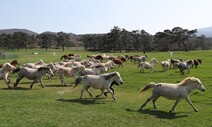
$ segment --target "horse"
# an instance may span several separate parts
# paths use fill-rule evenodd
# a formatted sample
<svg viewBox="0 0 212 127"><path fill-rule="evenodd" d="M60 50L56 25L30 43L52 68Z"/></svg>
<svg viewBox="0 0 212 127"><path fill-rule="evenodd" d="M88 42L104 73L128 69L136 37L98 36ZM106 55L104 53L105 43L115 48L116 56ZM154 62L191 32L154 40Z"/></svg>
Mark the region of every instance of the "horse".
<svg viewBox="0 0 212 127"><path fill-rule="evenodd" d="M4 63L0 69L0 79L4 79L9 89L10 88L11 88L10 84L9 86L10 80L8 77L11 71L13 71L17 68L13 66L9 63Z"/></svg>
<svg viewBox="0 0 212 127"><path fill-rule="evenodd" d="M13 60L10 64L15 67L17 66L15 65L19 65L21 64L17 61L19 60ZM2 65L1 63L0 68L2 68L3 64Z"/></svg>
<svg viewBox="0 0 212 127"><path fill-rule="evenodd" d="M42 77L46 74L51 75L49 76L53 76L54 75L51 69L47 67L41 67L37 69L34 69L26 67L21 67L23 68L17 68L14 72L14 73L18 72L19 75L14 84L14 87L17 87L19 82L20 82L21 79L25 77L30 80L33 80L32 84L30 85L30 89L32 89L32 88L35 82L36 83L38 81L39 81L43 89L45 87L42 82Z"/></svg>
<svg viewBox="0 0 212 127"><path fill-rule="evenodd" d="M201 82L200 79L193 77L187 77L179 83L175 84L171 83L157 83L151 82L144 87L144 88L139 91L139 93L142 93L150 88L153 88L152 93L152 94L141 107L140 110L142 110L145 105L150 101L152 100L154 108L157 109L159 109L158 108L155 103L160 96L162 96L168 99L175 100L176 100L175 104L169 112L175 111L175 108L178 103L183 99L185 99L192 107L197 113L198 109L194 106L189 97L189 95L193 90L197 89L203 92L205 91L205 88Z"/></svg>
<svg viewBox="0 0 212 127"><path fill-rule="evenodd" d="M170 62L169 58L167 61L161 61L161 65L163 69L163 71L167 71L169 68L170 64L169 60Z"/></svg>
<svg viewBox="0 0 212 127"><path fill-rule="evenodd" d="M81 65L82 66L76 66L71 68L69 67L59 67L58 71L57 69L57 74L59 75L61 82L62 85L65 86L66 86L66 84L64 80L65 76L68 77L72 77L77 78L78 73L82 74L86 74L85 69L85 67Z"/></svg>
<svg viewBox="0 0 212 127"><path fill-rule="evenodd" d="M123 58L116 58L112 60L115 64L118 64L118 69L121 65L123 67L122 63L127 61L126 60L126 59L122 57Z"/></svg>
<svg viewBox="0 0 212 127"><path fill-rule="evenodd" d="M184 61L181 59L171 59L170 62L170 69L173 68L171 69L175 69L179 64L180 63Z"/></svg>
<svg viewBox="0 0 212 127"><path fill-rule="evenodd" d="M157 71L154 69L154 65L158 63L157 59L156 58L152 58L150 62L141 62L138 64L138 68L141 67L140 71L141 73L141 71L144 72L144 68L149 69L150 69L150 73L153 69L155 73Z"/></svg>
<svg viewBox="0 0 212 127"><path fill-rule="evenodd" d="M194 65L194 61L191 59L189 60L188 60L184 62L179 63L178 67L182 75L183 74L185 73L182 71L186 70L189 72L187 74L191 73L190 72L190 68Z"/></svg>
<svg viewBox="0 0 212 127"><path fill-rule="evenodd" d="M74 56L74 54L73 53L69 53L71 54L61 56L60 60L64 59L65 60L72 56Z"/></svg>
<svg viewBox="0 0 212 127"><path fill-rule="evenodd" d="M196 69L198 65L201 64L202 64L202 60L201 59L198 59L194 60L194 62L195 67Z"/></svg>
<svg viewBox="0 0 212 127"><path fill-rule="evenodd" d="M97 98L104 94L104 91L105 89L109 91L111 94L114 100L116 100L116 98L111 89L110 88L112 82L115 81L120 84L123 84L124 81L122 79L119 73L118 72L114 72L110 73L97 75L91 75L81 76L77 78L75 82L75 86L73 87L76 87L82 80L82 86L80 98L81 100L83 95L84 90L86 90L92 98L92 94L89 89L91 87L97 89L101 89L101 94L97 95L96 98Z"/></svg>

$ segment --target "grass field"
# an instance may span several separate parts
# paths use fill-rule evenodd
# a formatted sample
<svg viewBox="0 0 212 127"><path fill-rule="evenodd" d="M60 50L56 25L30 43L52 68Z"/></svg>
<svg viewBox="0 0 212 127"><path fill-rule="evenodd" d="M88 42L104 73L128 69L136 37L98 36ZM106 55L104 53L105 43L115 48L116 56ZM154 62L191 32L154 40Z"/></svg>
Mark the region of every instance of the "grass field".
<svg viewBox="0 0 212 127"><path fill-rule="evenodd" d="M79 100L81 85L80 85L73 89L71 84L74 79L72 78L66 78L67 83L71 86L63 87L60 84L59 78L55 76L51 82L45 77L42 79L46 88L41 88L40 84L35 84L32 90L28 89L32 81L25 79L21 80L18 89L8 89L4 81L0 79L0 127L69 127L86 126L90 127L94 126L101 127L105 126L126 127L145 127L152 126L167 127L171 126L178 127L212 127L211 118L212 120L212 84L212 50L209 51L173 52L173 58L181 58L185 60L192 58L195 59L199 58L203 59L203 63L196 69L191 69L191 74L180 75L179 69L173 70L169 70L163 73L160 64L156 65L156 70L159 72L150 73L149 70L145 70L145 73L140 73L137 67L137 65L129 61L125 63L123 68L115 68L111 71L119 71L125 83L121 86L114 86L115 92L117 99L115 102L109 94L107 98L103 96L97 99L91 98L86 91L84 94L84 100ZM200 112L194 112L190 105L184 100L179 103L176 108L178 110L172 113L168 113L175 101L166 99L162 97L158 99L157 104L159 109L153 109L152 103L147 104L143 111L137 111L144 102L151 94L151 90L145 92L142 97L138 93L139 89L150 82L165 82L176 83L189 76L193 76L199 78L206 88L206 92L203 93L197 90L191 93L190 99L199 111ZM57 50L49 50L33 49L26 51L27 50L7 51L10 53L17 54L21 64L29 62L35 62L41 59L47 63L60 61L60 58L63 54L74 53L80 54L84 59L89 54L98 54L96 53L82 51L79 49L68 49L64 52ZM168 58L169 58L169 52L147 52L150 58L154 57L157 58L159 62ZM13 73L10 77L12 86L18 75ZM97 90L90 88L94 96L100 93L100 90ZM11 59L1 59L0 63L9 62L13 60ZM129 55L136 54L144 55L142 53L128 53ZM114 55L125 54L127 53L113 53ZM32 52L38 52L38 55L33 55ZM52 56L54 51L57 56Z"/></svg>

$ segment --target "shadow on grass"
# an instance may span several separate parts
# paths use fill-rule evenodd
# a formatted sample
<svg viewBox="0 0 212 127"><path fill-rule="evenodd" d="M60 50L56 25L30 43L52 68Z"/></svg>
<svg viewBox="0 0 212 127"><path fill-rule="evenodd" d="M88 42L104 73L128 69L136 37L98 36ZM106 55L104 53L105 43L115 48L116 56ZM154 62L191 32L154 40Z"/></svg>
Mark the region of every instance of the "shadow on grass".
<svg viewBox="0 0 212 127"><path fill-rule="evenodd" d="M0 90L31 90L29 88L21 87L15 87L17 88L11 87L13 88L1 88Z"/></svg>
<svg viewBox="0 0 212 127"><path fill-rule="evenodd" d="M57 101L64 102L68 102L77 103L85 105L96 104L105 104L105 102L100 101L96 101L100 99L87 98L85 99L57 99Z"/></svg>
<svg viewBox="0 0 212 127"><path fill-rule="evenodd" d="M72 87L72 85L64 85L66 86L59 84L53 84L49 85L44 85L47 87Z"/></svg>
<svg viewBox="0 0 212 127"><path fill-rule="evenodd" d="M167 119L174 119L186 117L188 116L184 114L185 115L180 115L176 113L171 113L159 110L152 110L148 109L140 110L141 109L137 110L125 109L126 111L131 112L138 112L142 114L147 114L155 116L156 118Z"/></svg>

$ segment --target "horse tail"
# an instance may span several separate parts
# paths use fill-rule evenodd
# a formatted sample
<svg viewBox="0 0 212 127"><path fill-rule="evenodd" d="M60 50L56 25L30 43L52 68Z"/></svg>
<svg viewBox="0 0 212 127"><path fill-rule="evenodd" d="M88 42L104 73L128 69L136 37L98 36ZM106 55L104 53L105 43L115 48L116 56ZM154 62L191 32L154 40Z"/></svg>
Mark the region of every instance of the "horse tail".
<svg viewBox="0 0 212 127"><path fill-rule="evenodd" d="M156 85L154 82L151 82L144 87L145 88L140 89L139 94L140 92L140 94L153 87Z"/></svg>
<svg viewBox="0 0 212 127"><path fill-rule="evenodd" d="M80 76L75 80L75 84L74 88L81 82L84 77L85 76Z"/></svg>
<svg viewBox="0 0 212 127"><path fill-rule="evenodd" d="M20 71L21 68L19 67L15 69L12 73L16 73Z"/></svg>

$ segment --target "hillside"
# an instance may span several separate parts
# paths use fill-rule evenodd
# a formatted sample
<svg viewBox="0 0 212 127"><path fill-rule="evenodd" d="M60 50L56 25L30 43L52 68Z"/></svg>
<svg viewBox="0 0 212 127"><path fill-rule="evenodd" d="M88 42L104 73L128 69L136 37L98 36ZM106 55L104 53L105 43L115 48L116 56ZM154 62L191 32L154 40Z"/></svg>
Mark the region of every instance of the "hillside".
<svg viewBox="0 0 212 127"><path fill-rule="evenodd" d="M207 37L212 37L212 26L208 27L206 27L197 29L197 34L198 36L205 35Z"/></svg>
<svg viewBox="0 0 212 127"><path fill-rule="evenodd" d="M2 29L1 31L0 29L0 34L4 33L7 34L14 34L16 32L21 32L26 33L30 35L37 35L38 33L25 29Z"/></svg>

